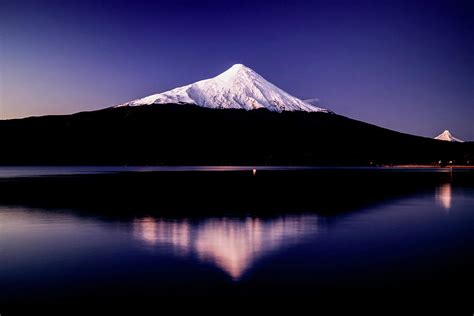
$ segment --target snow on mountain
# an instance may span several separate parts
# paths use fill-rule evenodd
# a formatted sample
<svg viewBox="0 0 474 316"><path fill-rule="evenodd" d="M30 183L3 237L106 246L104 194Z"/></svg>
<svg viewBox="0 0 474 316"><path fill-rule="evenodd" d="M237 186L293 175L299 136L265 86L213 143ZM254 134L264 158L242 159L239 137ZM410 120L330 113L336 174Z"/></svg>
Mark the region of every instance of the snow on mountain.
<svg viewBox="0 0 474 316"><path fill-rule="evenodd" d="M330 109L325 108L323 104L322 104L320 99L318 98L314 98L310 99L306 99L302 101L313 106L318 107L322 109L325 109L325 112L333 114L336 113Z"/></svg>
<svg viewBox="0 0 474 316"><path fill-rule="evenodd" d="M449 130L445 130L445 131L434 138L435 139L444 141L455 142L464 142L464 141L457 138L452 135Z"/></svg>
<svg viewBox="0 0 474 316"><path fill-rule="evenodd" d="M329 112L328 110L321 108L310 103L305 102L291 95L269 82L253 70L241 64L235 64L229 69L217 76L210 79L203 80L184 86L180 87L161 93L152 95L125 103L117 106L135 106L172 103L194 104L203 107L221 109L241 109L250 110L264 108L274 112L291 111L322 112Z"/></svg>

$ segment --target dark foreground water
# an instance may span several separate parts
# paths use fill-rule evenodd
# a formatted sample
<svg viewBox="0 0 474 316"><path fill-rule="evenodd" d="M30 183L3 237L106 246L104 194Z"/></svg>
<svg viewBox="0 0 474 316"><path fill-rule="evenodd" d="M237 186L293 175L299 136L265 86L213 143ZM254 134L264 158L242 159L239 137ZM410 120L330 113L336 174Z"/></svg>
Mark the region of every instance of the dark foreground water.
<svg viewBox="0 0 474 316"><path fill-rule="evenodd" d="M472 313L474 272L474 175L471 171L427 170L271 170L252 172L246 169L226 172L155 172L145 175L132 172L113 174L3 179L0 184L0 308L13 309L24 305L125 304L156 304L163 297L201 297L243 300L261 298L310 298L316 305L357 303L373 305L375 301L390 304L416 303L427 308L458 308Z"/></svg>

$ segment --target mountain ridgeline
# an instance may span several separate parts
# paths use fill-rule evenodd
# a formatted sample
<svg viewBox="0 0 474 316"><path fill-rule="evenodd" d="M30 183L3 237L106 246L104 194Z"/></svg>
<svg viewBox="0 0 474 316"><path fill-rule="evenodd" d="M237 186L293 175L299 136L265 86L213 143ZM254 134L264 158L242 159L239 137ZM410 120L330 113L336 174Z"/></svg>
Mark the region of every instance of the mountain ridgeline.
<svg viewBox="0 0 474 316"><path fill-rule="evenodd" d="M198 105L202 107L218 109L243 109L247 110L266 109L274 112L291 111L320 112L330 112L313 104L304 101L286 92L268 81L252 69L241 64L235 64L224 72L212 78L203 80L167 91L131 101L117 106L139 106L155 104L182 103Z"/></svg>
<svg viewBox="0 0 474 316"><path fill-rule="evenodd" d="M473 145L468 143L453 143L403 134L337 115L326 109L320 107L317 99L304 101L286 92L268 81L253 70L241 64L237 64L215 77L135 100L104 110L59 116L50 116L4 121L0 121L0 132L3 136L0 164L88 165L93 164L116 165L354 165L444 163L451 162L467 164L473 161Z"/></svg>
<svg viewBox="0 0 474 316"><path fill-rule="evenodd" d="M359 165L394 164L432 164L451 161L461 164L473 164L474 143L453 143L400 133L330 113L295 111L274 112L266 109L248 111L241 109L216 110L189 104L160 104L145 106L124 106L70 115L36 117L0 121L0 132L3 137L0 164L71 165L265 165Z"/></svg>

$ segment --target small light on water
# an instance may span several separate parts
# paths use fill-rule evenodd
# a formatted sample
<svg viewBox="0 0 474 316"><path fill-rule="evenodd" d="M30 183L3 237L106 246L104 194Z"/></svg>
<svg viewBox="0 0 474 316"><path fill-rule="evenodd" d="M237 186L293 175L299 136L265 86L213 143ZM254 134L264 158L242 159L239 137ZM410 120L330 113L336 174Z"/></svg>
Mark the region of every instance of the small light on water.
<svg viewBox="0 0 474 316"><path fill-rule="evenodd" d="M254 177L256 175L256 171L258 170L254 169L252 171Z"/></svg>
<svg viewBox="0 0 474 316"><path fill-rule="evenodd" d="M446 183L437 188L435 194L436 201L437 201L448 213L450 209L452 204L452 190L451 183Z"/></svg>

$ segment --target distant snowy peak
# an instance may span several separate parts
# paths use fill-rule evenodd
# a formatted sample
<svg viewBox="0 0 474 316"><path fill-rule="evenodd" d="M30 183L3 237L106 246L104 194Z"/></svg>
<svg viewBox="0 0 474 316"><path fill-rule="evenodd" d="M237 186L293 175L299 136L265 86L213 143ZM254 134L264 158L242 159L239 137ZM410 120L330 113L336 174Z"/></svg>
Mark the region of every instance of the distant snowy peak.
<svg viewBox="0 0 474 316"><path fill-rule="evenodd" d="M330 112L326 110L310 103L305 102L291 95L269 82L253 70L241 64L236 64L224 72L214 78L203 80L184 86L180 87L161 93L134 100L118 106L135 106L172 103L194 104L203 107L221 109L240 109L251 110L263 108L276 112L289 111L324 112Z"/></svg>
<svg viewBox="0 0 474 316"><path fill-rule="evenodd" d="M455 137L451 134L449 130L445 130L445 131L434 138L435 139L444 141L455 142L464 142L464 141Z"/></svg>

